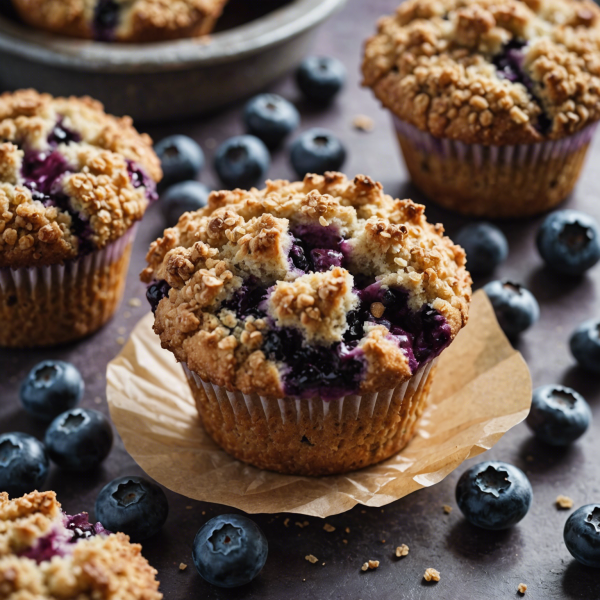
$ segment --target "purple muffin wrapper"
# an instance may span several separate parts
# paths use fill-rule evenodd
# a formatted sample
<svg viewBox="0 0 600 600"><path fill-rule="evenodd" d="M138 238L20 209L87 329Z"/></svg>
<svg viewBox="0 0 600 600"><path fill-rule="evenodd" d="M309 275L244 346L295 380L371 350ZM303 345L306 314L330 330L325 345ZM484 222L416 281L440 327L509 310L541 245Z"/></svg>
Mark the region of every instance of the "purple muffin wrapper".
<svg viewBox="0 0 600 600"><path fill-rule="evenodd" d="M303 399L288 397L275 399L254 394L244 394L239 391L231 392L222 387L206 381L189 369L186 363L181 363L188 380L191 378L198 388L203 389L211 400L217 400L220 407L229 406L236 417L242 415L265 420L268 425L274 421L285 424L299 422L301 415L306 413L302 411L303 405L307 405L311 421L317 427L321 425L328 414L332 413L337 419L341 419L347 404L352 408L346 414L354 415L355 419L372 417L377 408L378 414L387 414L394 398L396 406L406 395L410 397L422 391L428 380L438 359L436 358L418 369L410 379L396 388L380 392L360 395L348 395L337 399L325 400L318 397Z"/></svg>
<svg viewBox="0 0 600 600"><path fill-rule="evenodd" d="M530 144L524 144L497 146L480 144L468 144L458 141L445 138L438 138L427 132L422 131L410 124L393 116L394 124L397 133L410 140L417 149L425 153L439 155L446 158L454 157L472 162L475 167L480 167L485 162L519 166L531 165L566 156L589 144L598 126L597 122L588 125L578 132L570 136L557 140L553 140Z"/></svg>

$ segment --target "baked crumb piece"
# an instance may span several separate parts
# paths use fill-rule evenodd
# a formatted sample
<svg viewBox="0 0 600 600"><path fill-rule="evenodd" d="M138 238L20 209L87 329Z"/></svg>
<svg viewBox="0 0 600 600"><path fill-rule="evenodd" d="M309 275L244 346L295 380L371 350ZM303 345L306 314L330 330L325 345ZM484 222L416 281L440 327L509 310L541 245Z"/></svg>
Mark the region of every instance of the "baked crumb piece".
<svg viewBox="0 0 600 600"><path fill-rule="evenodd" d="M352 124L354 128L360 131L367 132L371 132L375 127L375 123L373 119L366 115L357 115L352 119Z"/></svg>
<svg viewBox="0 0 600 600"><path fill-rule="evenodd" d="M336 530L337 529L333 526L327 523L326 522L323 528L326 532L332 532Z"/></svg>
<svg viewBox="0 0 600 600"><path fill-rule="evenodd" d="M562 495L559 495L556 500L556 504L559 509L570 509L574 506L574 502L570 497Z"/></svg>
<svg viewBox="0 0 600 600"><path fill-rule="evenodd" d="M140 299L138 298L131 298L128 303L129 306L132 307L137 308L142 306L142 303Z"/></svg>
<svg viewBox="0 0 600 600"><path fill-rule="evenodd" d="M350 528L348 527L346 527L345 530L346 533L350 533Z"/></svg>
<svg viewBox="0 0 600 600"><path fill-rule="evenodd" d="M361 570L364 571L377 569L381 563L377 560L369 560L362 565Z"/></svg>
<svg viewBox="0 0 600 600"><path fill-rule="evenodd" d="M443 507L442 507L445 514L450 514L452 511L452 507L448 505L443 505Z"/></svg>
<svg viewBox="0 0 600 600"><path fill-rule="evenodd" d="M528 586L526 584L522 583L520 583L518 587L518 592L523 595L526 591Z"/></svg>
<svg viewBox="0 0 600 600"><path fill-rule="evenodd" d="M289 524L290 518L286 518L283 523L285 527L289 527Z"/></svg>
<svg viewBox="0 0 600 600"><path fill-rule="evenodd" d="M314 564L318 562L318 558L311 554L310 554L306 556L305 555L305 560L309 561L310 563Z"/></svg>
<svg viewBox="0 0 600 600"><path fill-rule="evenodd" d="M348 544L348 540L347 539L343 539L342 541L344 544Z"/></svg>
<svg viewBox="0 0 600 600"><path fill-rule="evenodd" d="M440 572L433 568L427 568L424 574L424 579L429 582L431 581L438 582L440 581Z"/></svg>
<svg viewBox="0 0 600 600"><path fill-rule="evenodd" d="M295 525L301 528L303 528L309 525L309 522L307 521L301 522L297 521L296 520Z"/></svg>
<svg viewBox="0 0 600 600"><path fill-rule="evenodd" d="M179 568L180 571L183 571L187 569L187 564L183 563L180 563Z"/></svg>
<svg viewBox="0 0 600 600"><path fill-rule="evenodd" d="M395 553L396 557L402 557L407 556L409 552L409 548L406 544L402 544L402 545L397 547Z"/></svg>
<svg viewBox="0 0 600 600"><path fill-rule="evenodd" d="M124 337L122 336L118 336L116 340L117 344L122 346L124 345L126 341Z"/></svg>

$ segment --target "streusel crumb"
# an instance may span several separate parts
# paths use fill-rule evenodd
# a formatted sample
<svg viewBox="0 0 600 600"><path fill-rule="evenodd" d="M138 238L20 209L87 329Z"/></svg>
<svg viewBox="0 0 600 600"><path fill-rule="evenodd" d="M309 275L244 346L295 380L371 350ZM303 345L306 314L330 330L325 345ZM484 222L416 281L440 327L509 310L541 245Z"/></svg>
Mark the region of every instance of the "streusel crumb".
<svg viewBox="0 0 600 600"><path fill-rule="evenodd" d="M331 532L335 531L336 528L333 526L327 523L326 523L323 528L326 532Z"/></svg>
<svg viewBox="0 0 600 600"><path fill-rule="evenodd" d="M318 562L318 558L311 554L310 554L306 556L305 555L305 560L306 560L311 563L314 564Z"/></svg>
<svg viewBox="0 0 600 600"><path fill-rule="evenodd" d="M526 591L528 587L526 584L522 583L520 583L518 587L518 592L523 595Z"/></svg>
<svg viewBox="0 0 600 600"><path fill-rule="evenodd" d="M400 558L401 557L407 556L409 552L409 548L406 544L402 544L402 545L397 547L395 553L396 557Z"/></svg>
<svg viewBox="0 0 600 600"><path fill-rule="evenodd" d="M574 502L570 497L562 495L559 495L556 500L556 504L559 509L570 509L574 506Z"/></svg>
<svg viewBox="0 0 600 600"><path fill-rule="evenodd" d="M427 568L424 574L424 579L428 582L434 581L435 582L439 582L440 580L440 572L433 568Z"/></svg>
<svg viewBox="0 0 600 600"><path fill-rule="evenodd" d="M376 560L369 560L362 565L361 569L363 572L369 570L374 570L378 568L380 564L380 562Z"/></svg>

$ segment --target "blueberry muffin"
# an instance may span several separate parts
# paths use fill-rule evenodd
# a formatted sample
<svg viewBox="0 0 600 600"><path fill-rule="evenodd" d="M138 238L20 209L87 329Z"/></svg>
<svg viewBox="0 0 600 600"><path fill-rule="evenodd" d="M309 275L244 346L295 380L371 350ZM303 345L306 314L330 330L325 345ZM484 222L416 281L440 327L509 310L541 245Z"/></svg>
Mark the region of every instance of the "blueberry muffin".
<svg viewBox="0 0 600 600"><path fill-rule="evenodd" d="M12 0L17 12L25 22L36 28L74 37L109 42L150 42L193 37L208 34L213 28L222 11L227 0Z"/></svg>
<svg viewBox="0 0 600 600"><path fill-rule="evenodd" d="M363 66L364 83L392 114L403 155L413 181L428 197L445 207L469 215L492 217L520 217L542 213L566 198L577 181L600 114L600 9L591 0L406 0L393 15L380 19L377 34L366 42Z"/></svg>
<svg viewBox="0 0 600 600"><path fill-rule="evenodd" d="M285 473L312 475L341 473L379 462L403 448L414 434L416 422L425 407L436 357L447 347L467 321L471 289L463 250L443 235L443 226L428 224L422 206L385 195L380 184L361 174L351 181L333 171L322 176L308 174L302 182L268 181L265 190L212 192L207 208L183 215L177 224L151 245L141 280L149 284L148 297L155 313L154 329L163 344L183 364L204 426L216 442L234 456L256 466Z"/></svg>
<svg viewBox="0 0 600 600"><path fill-rule="evenodd" d="M88 98L53 98L30 90L2 94L0 102L0 346L28 347L68 342L94 332L112 316L122 295L136 223L142 218L149 203L156 199L156 183L161 177L160 163L153 151L150 138L137 132L128 118L117 119L104 113L100 104Z"/></svg>
<svg viewBox="0 0 600 600"><path fill-rule="evenodd" d="M141 546L129 543L129 538L121 533L112 534L104 529L100 523L91 524L86 513L70 516L63 513L54 492L34 492L10 501L7 493L0 493L0 597L4 600L53 600L57 599L98 600L161 600L163 596L158 590L157 573L141 554Z"/></svg>

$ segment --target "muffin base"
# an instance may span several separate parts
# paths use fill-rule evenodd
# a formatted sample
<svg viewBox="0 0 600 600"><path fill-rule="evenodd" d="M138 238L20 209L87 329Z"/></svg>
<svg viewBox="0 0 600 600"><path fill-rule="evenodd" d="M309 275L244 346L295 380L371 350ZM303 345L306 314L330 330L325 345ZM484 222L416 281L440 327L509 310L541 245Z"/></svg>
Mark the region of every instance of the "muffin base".
<svg viewBox="0 0 600 600"><path fill-rule="evenodd" d="M560 140L527 145L499 146L470 145L447 139L439 139L404 122L394 118L398 138L407 168L415 185L433 201L443 207L465 215L492 218L506 218L531 216L545 212L561 202L571 193L580 175L588 148L597 125L593 124L574 135Z"/></svg>
<svg viewBox="0 0 600 600"><path fill-rule="evenodd" d="M410 380L394 389L374 394L354 395L334 400L284 398L280 399L230 391L205 381L183 365L204 428L214 441L235 458L260 468L287 474L310 476L338 474L359 469L382 461L403 449L414 436L417 423L427 405L436 360L420 368Z"/></svg>
<svg viewBox="0 0 600 600"><path fill-rule="evenodd" d="M6 268L0 269L0 346L20 348L55 345L74 341L95 332L112 317L122 299L136 227L135 225L122 237L106 247L76 260L60 265L15 269Z"/></svg>

